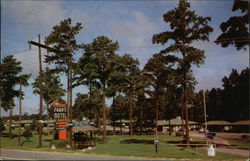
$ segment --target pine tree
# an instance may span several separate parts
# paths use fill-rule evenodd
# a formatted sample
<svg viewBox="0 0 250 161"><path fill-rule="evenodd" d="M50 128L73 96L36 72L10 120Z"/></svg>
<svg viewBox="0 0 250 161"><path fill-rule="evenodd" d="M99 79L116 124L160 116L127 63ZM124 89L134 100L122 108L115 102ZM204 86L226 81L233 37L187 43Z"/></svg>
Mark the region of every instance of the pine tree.
<svg viewBox="0 0 250 161"><path fill-rule="evenodd" d="M241 50L242 49L246 50L248 45L249 45L249 10L249 1L241 0L234 0L234 2L232 10L234 12L240 10L243 15L241 16L235 16L228 18L230 19L225 22L222 22L220 26L222 32L218 37L215 43L221 45L221 47L227 47L230 45L234 46L237 50Z"/></svg>
<svg viewBox="0 0 250 161"><path fill-rule="evenodd" d="M209 17L203 17L196 15L194 11L189 10L190 6L190 3L184 0L180 0L177 8L166 13L163 16L164 21L169 24L171 31L163 32L159 34L155 34L153 37L153 43L165 45L170 41L171 44L166 49L162 50L159 54L164 55L167 59L171 59L175 60L178 73L181 77L182 81L180 82L184 92L183 96L184 96L183 100L186 111L186 132L187 144L189 144L188 114L187 108L187 104L186 93L188 83L192 77L191 66L193 64L198 66L203 63L205 58L204 51L197 48L191 46L194 41L209 41L209 34L214 30L207 24L212 19ZM179 52L182 55L178 55Z"/></svg>
<svg viewBox="0 0 250 161"><path fill-rule="evenodd" d="M77 50L83 46L76 43L76 36L80 31L82 28L81 23L78 23L74 26L71 25L71 19L69 18L60 22L60 24L53 27L53 31L45 38L45 44L48 45L52 45L53 48L59 52L51 53L50 55L46 55L46 62L51 63L55 63L56 67L56 70L66 73L67 77L67 96L68 114L69 116L69 108L71 107L72 103L72 69L74 62L74 55Z"/></svg>
<svg viewBox="0 0 250 161"><path fill-rule="evenodd" d="M14 98L19 96L20 95L19 90L17 90L16 91L15 86L19 84L26 85L27 85L27 80L29 79L29 75L21 75L19 74L23 71L22 70L21 62L17 61L18 60L14 58L13 55L11 55L3 58L3 62L1 65L1 78L0 78L2 93L2 105L5 111L9 110L10 111L9 118L9 135L11 139L12 137L12 117L13 107L15 106L14 102Z"/></svg>
<svg viewBox="0 0 250 161"><path fill-rule="evenodd" d="M104 36L100 36L93 40L93 41L90 45L92 49L91 50L93 54L93 58L97 68L96 71L96 76L98 81L101 85L102 95L102 103L103 123L103 137L102 141L105 145L106 141L106 116L107 118L106 111L106 91L108 87L108 82L111 78L112 73L115 71L117 63L118 57L118 55L114 52L117 51L119 47L118 42L114 42L108 38Z"/></svg>

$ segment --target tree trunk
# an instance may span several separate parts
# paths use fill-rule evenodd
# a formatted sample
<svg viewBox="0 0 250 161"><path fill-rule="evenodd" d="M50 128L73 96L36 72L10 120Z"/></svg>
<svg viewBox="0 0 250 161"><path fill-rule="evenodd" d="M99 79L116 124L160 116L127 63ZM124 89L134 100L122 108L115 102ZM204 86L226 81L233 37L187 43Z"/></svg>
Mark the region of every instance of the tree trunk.
<svg viewBox="0 0 250 161"><path fill-rule="evenodd" d="M114 98L113 96L113 106L114 104L113 109L114 121L113 122L114 126L113 124L113 135L115 135L116 125L115 123L117 122L115 122L116 120L115 114L116 116L115 111Z"/></svg>
<svg viewBox="0 0 250 161"><path fill-rule="evenodd" d="M89 98L90 96L89 101L90 108L89 115L89 119L91 123L92 121L92 85L90 81L89 84L89 91L90 95Z"/></svg>
<svg viewBox="0 0 250 161"><path fill-rule="evenodd" d="M121 109L120 112L120 136L122 133L122 125L123 127L121 119L122 118Z"/></svg>
<svg viewBox="0 0 250 161"><path fill-rule="evenodd" d="M47 106L47 133L49 136L49 104L45 105Z"/></svg>
<svg viewBox="0 0 250 161"><path fill-rule="evenodd" d="M9 120L9 138L12 138L12 102L10 99L9 104L10 109Z"/></svg>
<svg viewBox="0 0 250 161"><path fill-rule="evenodd" d="M183 118L184 120L184 107L183 98L183 94L182 92L181 101L181 109L182 115L181 113L182 125L182 135L184 138L184 123Z"/></svg>
<svg viewBox="0 0 250 161"><path fill-rule="evenodd" d="M140 130L140 136L142 133L142 108L141 106L140 117L140 124L139 122L140 126L140 128L139 126Z"/></svg>
<svg viewBox="0 0 250 161"><path fill-rule="evenodd" d="M105 98L106 98L105 94L106 90L105 92L106 88L105 90L105 83L107 82L104 82L103 87L103 99L102 97L103 101L103 136L102 141L104 145L106 142L106 104L105 101L106 103Z"/></svg>
<svg viewBox="0 0 250 161"><path fill-rule="evenodd" d="M184 100L185 112L185 116L186 116L185 120L186 124L185 122L186 130L186 143L189 148L190 139L189 136L189 130L188 115L188 110L187 103L186 92L186 88L184 88Z"/></svg>
<svg viewBox="0 0 250 161"><path fill-rule="evenodd" d="M169 135L172 135L172 131L170 117L169 120Z"/></svg>
<svg viewBox="0 0 250 161"><path fill-rule="evenodd" d="M69 76L69 86L70 96L69 103L70 117L69 116L70 119L71 124L72 122L72 116L73 112L72 105L72 89L73 91L72 86L72 69L70 64L70 68L69 73L70 71ZM73 145L72 136L72 128L71 126L69 135L70 141L70 147L74 146Z"/></svg>
<svg viewBox="0 0 250 161"><path fill-rule="evenodd" d="M129 128L129 133L131 137L133 134L133 130L132 132L133 129L132 125L133 127L132 123L133 125L132 120L132 110L131 97L131 93L129 96L129 121L130 119Z"/></svg>
<svg viewBox="0 0 250 161"><path fill-rule="evenodd" d="M101 107L99 107L98 114L98 128L101 128Z"/></svg>
<svg viewBox="0 0 250 161"><path fill-rule="evenodd" d="M21 96L22 98L21 93L22 89L22 85L20 85L19 98L19 133L18 144L20 147L21 143L20 145L21 137L21 127L22 113L22 101L20 100L22 100Z"/></svg>
<svg viewBox="0 0 250 161"><path fill-rule="evenodd" d="M156 129L155 134L156 132L156 140L158 140L158 114L159 106L158 108L159 104L159 99L158 101L159 97L157 95L156 104L156 114L155 112L156 116Z"/></svg>

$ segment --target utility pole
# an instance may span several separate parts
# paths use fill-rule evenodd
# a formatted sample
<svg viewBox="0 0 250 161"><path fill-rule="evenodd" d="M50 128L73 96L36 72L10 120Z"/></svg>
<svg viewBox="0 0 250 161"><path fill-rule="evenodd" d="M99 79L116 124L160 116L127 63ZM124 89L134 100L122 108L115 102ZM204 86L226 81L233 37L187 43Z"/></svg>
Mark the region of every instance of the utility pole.
<svg viewBox="0 0 250 161"><path fill-rule="evenodd" d="M207 139L207 120L206 107L205 93L204 89L203 91L203 95L204 107L204 114L205 128L205 134L206 144L208 144Z"/></svg>
<svg viewBox="0 0 250 161"><path fill-rule="evenodd" d="M68 67L68 72L67 76L69 81L67 83L68 92L67 101L67 119L72 121L72 107L71 109L72 105L72 68L70 68L73 66ZM40 43L40 40L39 43L33 41L29 41L28 43L39 47L39 49L42 48L46 49L47 51L57 53L62 53L62 51L55 49ZM72 133L72 129L70 129L70 133L69 138L70 136L70 142L72 148L72 135L71 137ZM70 62L70 64L72 64L71 60L69 60ZM73 49L69 49L70 51ZM71 114L71 118L70 116Z"/></svg>
<svg viewBox="0 0 250 161"><path fill-rule="evenodd" d="M38 47L39 55L39 78L40 94L40 101L39 116L39 122L40 120L39 127L39 143L38 147L42 147L42 121L41 123L42 119L42 113L43 101L42 103L43 97L43 87L42 82L43 84L42 75L42 63L41 52L41 48L40 46ZM41 38L39 33L38 38L39 45L41 43Z"/></svg>
<svg viewBox="0 0 250 161"><path fill-rule="evenodd" d="M29 47L31 48L31 44L37 46L38 46L39 66L39 82L40 94L40 98L39 115L39 142L38 146L39 148L42 147L42 121L41 123L42 119L42 113L43 101L42 103L43 97L43 88L42 81L43 83L42 74L42 64L41 51L41 47L48 49L50 49L50 48L46 46L41 44L41 37L39 33L38 38L38 42L39 43L32 41L27 42L29 43Z"/></svg>

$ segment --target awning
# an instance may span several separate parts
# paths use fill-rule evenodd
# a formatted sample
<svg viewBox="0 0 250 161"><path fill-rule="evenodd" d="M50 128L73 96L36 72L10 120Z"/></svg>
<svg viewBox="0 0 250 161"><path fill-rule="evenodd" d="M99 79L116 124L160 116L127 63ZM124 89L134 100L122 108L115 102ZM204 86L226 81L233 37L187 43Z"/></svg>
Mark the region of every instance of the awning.
<svg viewBox="0 0 250 161"><path fill-rule="evenodd" d="M225 121L209 121L208 120L207 125L214 126L212 125L216 126L223 125L224 126L228 126L232 125L232 123ZM201 124L204 125L205 125L205 123Z"/></svg>
<svg viewBox="0 0 250 161"><path fill-rule="evenodd" d="M232 125L245 125L249 126L250 124L250 120L243 120L239 121L232 123Z"/></svg>

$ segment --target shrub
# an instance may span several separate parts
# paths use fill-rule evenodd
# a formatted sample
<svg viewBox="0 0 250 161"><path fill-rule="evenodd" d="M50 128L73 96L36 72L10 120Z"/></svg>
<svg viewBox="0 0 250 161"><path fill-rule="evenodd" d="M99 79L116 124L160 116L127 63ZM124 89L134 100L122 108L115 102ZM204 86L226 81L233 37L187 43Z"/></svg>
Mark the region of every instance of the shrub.
<svg viewBox="0 0 250 161"><path fill-rule="evenodd" d="M29 140L33 135L31 131L31 129L27 128L29 129L27 129L23 132L22 136L26 138L26 140Z"/></svg>
<svg viewBox="0 0 250 161"><path fill-rule="evenodd" d="M50 142L50 147L53 145L55 145L56 148L65 148L67 144L68 146L69 144L69 140L54 140Z"/></svg>

